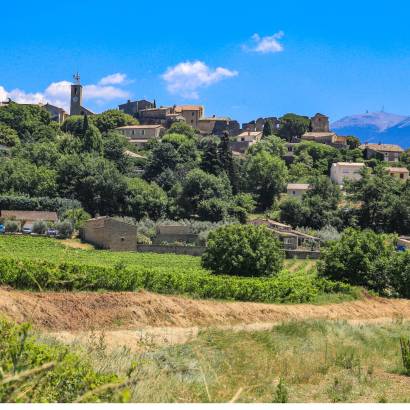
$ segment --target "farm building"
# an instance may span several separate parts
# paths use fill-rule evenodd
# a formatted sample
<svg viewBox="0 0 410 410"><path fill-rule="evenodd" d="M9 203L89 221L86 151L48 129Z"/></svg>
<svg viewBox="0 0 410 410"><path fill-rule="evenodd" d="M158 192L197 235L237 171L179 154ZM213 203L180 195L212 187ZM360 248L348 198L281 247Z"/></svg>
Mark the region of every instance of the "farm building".
<svg viewBox="0 0 410 410"><path fill-rule="evenodd" d="M88 220L84 225L80 233L82 240L102 249L107 249L115 251L135 251L137 243L137 230L136 226L122 222L108 216L104 216Z"/></svg>
<svg viewBox="0 0 410 410"><path fill-rule="evenodd" d="M189 226L177 225L161 225L157 227L157 233L153 241L154 244L171 243L177 242L186 243L194 243L198 239L198 235L194 234Z"/></svg>
<svg viewBox="0 0 410 410"><path fill-rule="evenodd" d="M250 224L257 226L264 225L276 234L282 243L285 250L307 249L318 250L320 247L320 239L318 238L293 229L290 225L288 225L269 219L257 219L250 222Z"/></svg>

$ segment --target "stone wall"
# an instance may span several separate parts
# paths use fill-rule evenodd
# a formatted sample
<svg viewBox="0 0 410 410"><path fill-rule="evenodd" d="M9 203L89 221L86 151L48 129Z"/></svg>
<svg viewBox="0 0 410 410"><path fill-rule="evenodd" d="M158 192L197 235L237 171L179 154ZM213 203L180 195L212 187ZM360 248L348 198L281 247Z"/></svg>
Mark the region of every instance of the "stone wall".
<svg viewBox="0 0 410 410"><path fill-rule="evenodd" d="M164 254L165 253L170 253L182 255L201 256L205 251L207 247L197 246L178 246L156 245L137 245L137 252L148 252ZM289 259L319 259L320 255L320 251L298 250L285 250L286 258Z"/></svg>
<svg viewBox="0 0 410 410"><path fill-rule="evenodd" d="M179 246L157 245L137 245L137 252L148 252L164 254L165 253L171 253L180 255L201 256L204 252L206 248L199 246Z"/></svg>
<svg viewBox="0 0 410 410"><path fill-rule="evenodd" d="M304 250L297 249L295 250L285 250L285 254L287 259L309 259L316 260L320 258L320 251L316 251Z"/></svg>

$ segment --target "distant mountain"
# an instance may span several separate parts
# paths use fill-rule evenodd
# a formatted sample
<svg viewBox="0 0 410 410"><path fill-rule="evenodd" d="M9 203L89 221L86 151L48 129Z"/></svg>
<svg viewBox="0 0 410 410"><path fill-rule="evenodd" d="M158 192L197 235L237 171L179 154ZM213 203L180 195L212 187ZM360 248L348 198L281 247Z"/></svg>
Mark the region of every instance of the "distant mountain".
<svg viewBox="0 0 410 410"><path fill-rule="evenodd" d="M363 142L377 142L398 144L406 148L410 147L410 117L403 115L381 112L359 114L345 117L335 122L331 125L332 129L340 135L355 135Z"/></svg>

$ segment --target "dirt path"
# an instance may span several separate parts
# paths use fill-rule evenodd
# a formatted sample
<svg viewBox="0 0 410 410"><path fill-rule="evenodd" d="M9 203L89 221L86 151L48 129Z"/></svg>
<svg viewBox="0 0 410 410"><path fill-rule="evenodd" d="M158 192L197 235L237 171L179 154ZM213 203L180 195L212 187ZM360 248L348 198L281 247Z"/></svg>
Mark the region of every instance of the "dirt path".
<svg viewBox="0 0 410 410"><path fill-rule="evenodd" d="M29 321L36 327L51 333L64 340L83 339L88 336L90 330L103 331L107 337L109 344L133 346L139 342L149 342L180 343L195 337L201 328L215 327L251 330L270 328L274 324L284 320L323 319L345 319L353 322L370 321L383 321L401 318L410 320L410 300L386 299L369 296L362 300L326 305L311 305L307 304L289 305L281 305L239 302L223 302L189 299L178 296L159 295L147 292L77 292L73 293L37 292L26 292L0 288L0 313L18 322Z"/></svg>

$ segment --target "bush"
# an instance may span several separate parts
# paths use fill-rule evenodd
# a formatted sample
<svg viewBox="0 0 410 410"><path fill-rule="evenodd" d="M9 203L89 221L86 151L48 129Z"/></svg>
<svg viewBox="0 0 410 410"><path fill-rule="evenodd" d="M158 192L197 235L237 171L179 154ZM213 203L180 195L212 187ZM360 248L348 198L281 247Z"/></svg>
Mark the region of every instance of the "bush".
<svg viewBox="0 0 410 410"><path fill-rule="evenodd" d="M275 235L264 226L242 225L229 225L217 229L209 234L208 241L208 247L202 257L202 263L205 268L209 269L216 274L223 274L243 276L273 276L279 272L283 265L284 254L280 247L280 244Z"/></svg>
<svg viewBox="0 0 410 410"><path fill-rule="evenodd" d="M7 232L14 233L18 231L19 229L19 225L16 221L12 220L8 220L10 221L6 221L5 226L5 231Z"/></svg>
<svg viewBox="0 0 410 410"><path fill-rule="evenodd" d="M40 220L33 223L32 232L38 234L42 235L46 233L47 229L47 223L44 221Z"/></svg>
<svg viewBox="0 0 410 410"><path fill-rule="evenodd" d="M120 381L116 375L99 373L94 370L88 360L70 351L68 347L57 345L49 345L37 342L31 332L28 324L17 325L0 318L0 366L2 370L0 378L0 402L74 402L86 393L91 401L102 401L113 400L113 393L103 389L99 394L93 394L93 390L100 386ZM24 372L32 372L23 376Z"/></svg>
<svg viewBox="0 0 410 410"><path fill-rule="evenodd" d="M352 228L347 228L343 233L339 241L331 243L322 250L322 255L319 264L319 273L326 277L338 281L342 281L354 285L363 286L384 294L391 292L391 285L389 267L394 251L393 241L388 236L377 234L370 230L359 231Z"/></svg>
<svg viewBox="0 0 410 410"><path fill-rule="evenodd" d="M59 237L64 239L71 238L74 229L72 223L68 220L63 220L65 221L58 222L56 225L56 230L58 231L58 235Z"/></svg>

